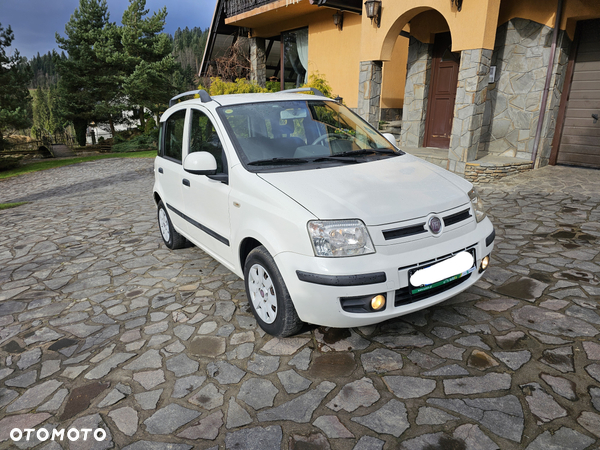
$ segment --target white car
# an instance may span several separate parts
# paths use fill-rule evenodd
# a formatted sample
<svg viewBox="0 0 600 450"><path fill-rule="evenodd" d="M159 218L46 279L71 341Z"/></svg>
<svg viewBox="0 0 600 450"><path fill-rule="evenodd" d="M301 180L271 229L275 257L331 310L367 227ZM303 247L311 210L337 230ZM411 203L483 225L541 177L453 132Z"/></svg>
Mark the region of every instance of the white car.
<svg viewBox="0 0 600 450"><path fill-rule="evenodd" d="M319 94L309 95L293 91L264 94L242 94L210 97L204 90L176 96L161 119L159 152L155 162L154 194L161 236L168 248L175 249L192 242L244 280L249 303L260 326L273 336L287 336L299 332L304 322L333 327L353 327L369 325L427 308L464 291L481 277L489 262L495 234L474 187L464 179L395 148L393 136L383 136L343 105ZM181 97L195 93L197 98L176 103Z"/></svg>

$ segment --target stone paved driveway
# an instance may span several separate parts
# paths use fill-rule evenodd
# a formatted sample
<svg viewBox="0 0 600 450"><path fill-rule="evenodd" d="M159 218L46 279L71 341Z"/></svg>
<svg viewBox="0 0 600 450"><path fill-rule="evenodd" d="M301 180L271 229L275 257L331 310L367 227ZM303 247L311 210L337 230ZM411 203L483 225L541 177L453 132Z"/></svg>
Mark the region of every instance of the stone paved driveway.
<svg viewBox="0 0 600 450"><path fill-rule="evenodd" d="M463 294L435 308L377 326L346 330L312 328L293 338L275 340L258 329L243 294L243 283L196 247L172 252L161 243L151 196L153 162L149 159L111 159L51 170L0 182L0 202L31 201L26 205L0 213L0 448L88 449L263 449L597 449L600 435L600 358L598 301L600 297L600 171L552 166L480 188L497 229L496 252L485 279ZM106 440L83 439L84 429L105 430ZM24 431L20 442L12 442L11 429ZM27 441L24 429L35 429Z"/></svg>

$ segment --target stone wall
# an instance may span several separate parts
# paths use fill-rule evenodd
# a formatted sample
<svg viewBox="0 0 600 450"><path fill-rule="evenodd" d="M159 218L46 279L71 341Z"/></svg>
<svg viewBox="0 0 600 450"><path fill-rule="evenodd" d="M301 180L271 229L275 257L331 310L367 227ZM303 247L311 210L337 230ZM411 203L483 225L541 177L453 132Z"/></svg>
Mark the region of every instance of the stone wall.
<svg viewBox="0 0 600 450"><path fill-rule="evenodd" d="M548 65L552 38L552 28L526 19L515 18L500 26L497 31L494 51L492 55L491 65L496 67L496 82L489 85L483 121L482 133L477 155L478 159L488 154L495 155L531 159L534 141ZM570 42L565 33L561 32L554 61L553 79L550 89L545 122L538 153L547 165L552 137L563 85Z"/></svg>
<svg viewBox="0 0 600 450"><path fill-rule="evenodd" d="M492 51L487 49L462 50L461 56L451 136L448 158L449 159L448 170L462 175L465 171L465 163L476 159L482 135L482 126L487 96L488 78Z"/></svg>
<svg viewBox="0 0 600 450"><path fill-rule="evenodd" d="M380 116L380 102L382 79L382 61L361 61L360 66L359 80L358 113L361 117L377 129L379 124Z"/></svg>
<svg viewBox="0 0 600 450"><path fill-rule="evenodd" d="M431 74L432 52L432 45L423 43L411 36L409 40L409 46L407 62L407 75L405 87L405 94L402 115L402 125L400 145L408 147L418 147L422 146L424 135L428 93Z"/></svg>
<svg viewBox="0 0 600 450"><path fill-rule="evenodd" d="M487 183L511 175L517 174L531 169L533 164L531 161L524 161L521 163L504 163L500 164L490 163L478 163L474 162L466 163L464 178L474 183Z"/></svg>

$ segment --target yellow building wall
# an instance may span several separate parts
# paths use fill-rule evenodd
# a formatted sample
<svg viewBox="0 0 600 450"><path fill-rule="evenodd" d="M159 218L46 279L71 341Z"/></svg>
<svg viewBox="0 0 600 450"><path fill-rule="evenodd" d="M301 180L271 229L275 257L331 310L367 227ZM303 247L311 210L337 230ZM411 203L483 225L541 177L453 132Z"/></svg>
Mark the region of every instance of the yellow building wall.
<svg viewBox="0 0 600 450"><path fill-rule="evenodd" d="M500 8L498 26L514 18L519 18L528 19L546 25L550 27L554 27L557 6L558 0L549 0L545 1L533 0L502 0ZM600 17L600 1L596 0L563 0L563 7L560 28L567 31L570 38L574 38L575 30L577 21L598 18Z"/></svg>
<svg viewBox="0 0 600 450"><path fill-rule="evenodd" d="M380 105L381 108L403 108L404 94L406 80L408 49L409 39L399 35L393 50L391 60L383 63L383 75Z"/></svg>

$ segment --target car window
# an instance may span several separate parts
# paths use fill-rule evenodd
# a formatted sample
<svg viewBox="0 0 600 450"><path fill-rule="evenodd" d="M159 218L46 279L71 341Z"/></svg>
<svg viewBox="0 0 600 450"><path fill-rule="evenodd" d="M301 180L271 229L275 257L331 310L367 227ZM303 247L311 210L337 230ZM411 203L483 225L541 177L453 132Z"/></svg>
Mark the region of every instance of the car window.
<svg viewBox="0 0 600 450"><path fill-rule="evenodd" d="M215 158L217 162L217 173L223 173L224 161L223 147L212 121L201 111L194 109L192 111L192 117L189 153L204 151L211 153Z"/></svg>
<svg viewBox="0 0 600 450"><path fill-rule="evenodd" d="M186 110L180 110L171 115L167 120L164 126L163 156L173 159L181 163L182 159L183 138Z"/></svg>
<svg viewBox="0 0 600 450"><path fill-rule="evenodd" d="M355 154L362 159L356 163L370 159L394 156L402 153L396 152L390 143L368 124L345 107L335 102L318 100L296 101L279 101L234 105L219 108L218 112L229 129L241 160L246 164L254 166L272 161L279 165L289 163L302 170L298 164L303 161L307 163L317 159L322 162L323 158L328 158L331 164L344 163L335 157L339 155L346 156Z"/></svg>

